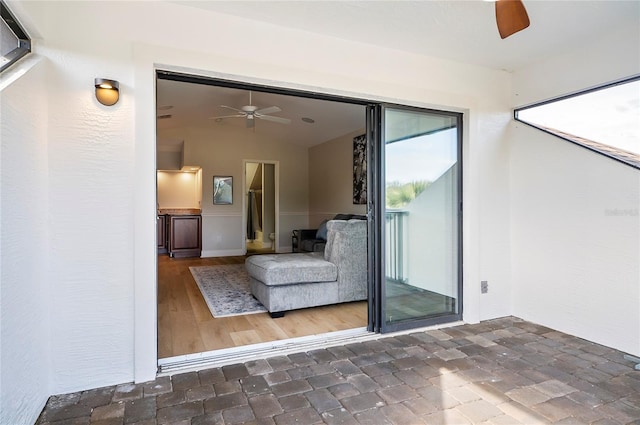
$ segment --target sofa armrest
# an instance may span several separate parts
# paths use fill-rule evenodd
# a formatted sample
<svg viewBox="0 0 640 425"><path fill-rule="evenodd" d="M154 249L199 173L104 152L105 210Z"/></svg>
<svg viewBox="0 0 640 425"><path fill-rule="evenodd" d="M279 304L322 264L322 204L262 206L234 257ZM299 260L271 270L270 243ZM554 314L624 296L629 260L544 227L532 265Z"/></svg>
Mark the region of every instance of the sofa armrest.
<svg viewBox="0 0 640 425"><path fill-rule="evenodd" d="M351 220L347 221L333 220L329 222L328 240L325 249L325 259L336 265L338 269L339 288L342 299L364 299L359 297L366 297L367 283L367 222L362 220Z"/></svg>

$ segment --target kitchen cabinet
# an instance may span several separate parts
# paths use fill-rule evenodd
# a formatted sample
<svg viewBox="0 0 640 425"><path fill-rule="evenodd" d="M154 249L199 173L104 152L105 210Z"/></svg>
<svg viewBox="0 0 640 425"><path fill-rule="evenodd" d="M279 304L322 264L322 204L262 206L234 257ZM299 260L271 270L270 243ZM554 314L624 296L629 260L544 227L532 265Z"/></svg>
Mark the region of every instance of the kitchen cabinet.
<svg viewBox="0 0 640 425"><path fill-rule="evenodd" d="M167 219L168 215L157 215L157 249L158 254L164 254L168 253L167 223Z"/></svg>
<svg viewBox="0 0 640 425"><path fill-rule="evenodd" d="M200 257L202 249L202 219L201 215L168 215L168 238L169 242L168 251L170 256L178 258L189 257Z"/></svg>

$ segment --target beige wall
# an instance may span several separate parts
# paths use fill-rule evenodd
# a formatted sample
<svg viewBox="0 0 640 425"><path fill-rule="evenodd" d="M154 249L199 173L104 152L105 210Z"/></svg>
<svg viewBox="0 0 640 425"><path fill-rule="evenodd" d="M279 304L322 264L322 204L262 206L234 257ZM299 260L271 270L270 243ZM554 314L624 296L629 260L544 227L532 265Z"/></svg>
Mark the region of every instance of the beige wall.
<svg viewBox="0 0 640 425"><path fill-rule="evenodd" d="M167 152L158 150L156 154L156 164L157 169L162 170L180 170L182 167L182 152Z"/></svg>
<svg viewBox="0 0 640 425"><path fill-rule="evenodd" d="M192 172L170 171L157 171L157 194L158 208L163 209L180 208L199 209L201 202L201 184L199 177L199 173Z"/></svg>
<svg viewBox="0 0 640 425"><path fill-rule="evenodd" d="M307 148L266 138L250 129L222 125L213 127L199 128L193 127L163 131L162 136L184 139L184 162L202 167L203 256L242 255L244 248L244 225L243 206L245 201L245 191L243 187L243 161L277 161L279 165L279 227L278 234L280 251L289 251L291 243L290 236L292 229L308 227L308 165ZM213 205L213 176L233 176L233 205Z"/></svg>
<svg viewBox="0 0 640 425"><path fill-rule="evenodd" d="M353 205L353 138L360 135L364 134L364 128L335 139L313 147L309 149L309 224L311 228L317 227L322 220L330 218L339 213L366 214L366 205Z"/></svg>
<svg viewBox="0 0 640 425"><path fill-rule="evenodd" d="M183 138L184 142L184 162L202 167L203 256L242 255L244 224L243 209L245 192L243 185L243 160L279 162L279 244L281 252L290 251L290 231L298 228L317 227L322 220L330 218L339 213L366 214L365 205L354 205L352 199L353 138L364 133L364 128L308 149L303 147L264 138L260 134L244 128L225 126L218 126L210 128L186 128L166 130L161 133L163 137ZM216 176L234 176L233 205L213 205L212 194L212 179ZM158 191L158 199L162 207L177 207L167 203L162 190Z"/></svg>

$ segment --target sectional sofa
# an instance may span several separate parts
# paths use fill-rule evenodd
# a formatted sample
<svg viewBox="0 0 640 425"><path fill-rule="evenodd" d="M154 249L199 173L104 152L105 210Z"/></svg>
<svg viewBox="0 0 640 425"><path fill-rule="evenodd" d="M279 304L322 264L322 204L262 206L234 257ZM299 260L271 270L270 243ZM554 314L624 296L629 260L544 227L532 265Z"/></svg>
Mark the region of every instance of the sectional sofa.
<svg viewBox="0 0 640 425"><path fill-rule="evenodd" d="M332 220L327 223L327 241L323 252L259 255L249 256L244 264L250 277L250 286L252 294L264 305L273 317L282 317L286 311L310 307L362 300L367 299L367 221L358 219L350 220Z"/></svg>

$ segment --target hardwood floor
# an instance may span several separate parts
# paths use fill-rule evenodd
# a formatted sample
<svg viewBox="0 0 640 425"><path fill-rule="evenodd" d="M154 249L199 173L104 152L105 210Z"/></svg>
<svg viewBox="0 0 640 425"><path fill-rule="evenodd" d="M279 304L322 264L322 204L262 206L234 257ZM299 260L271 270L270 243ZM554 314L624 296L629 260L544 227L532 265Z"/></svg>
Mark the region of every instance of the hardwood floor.
<svg viewBox="0 0 640 425"><path fill-rule="evenodd" d="M175 259L162 254L158 259L158 354L161 358L284 339L363 327L367 325L367 305L366 301L292 311L287 313L283 318L273 319L266 313L218 318L213 318L189 270L189 266L200 266L244 263L245 257L195 258Z"/></svg>

